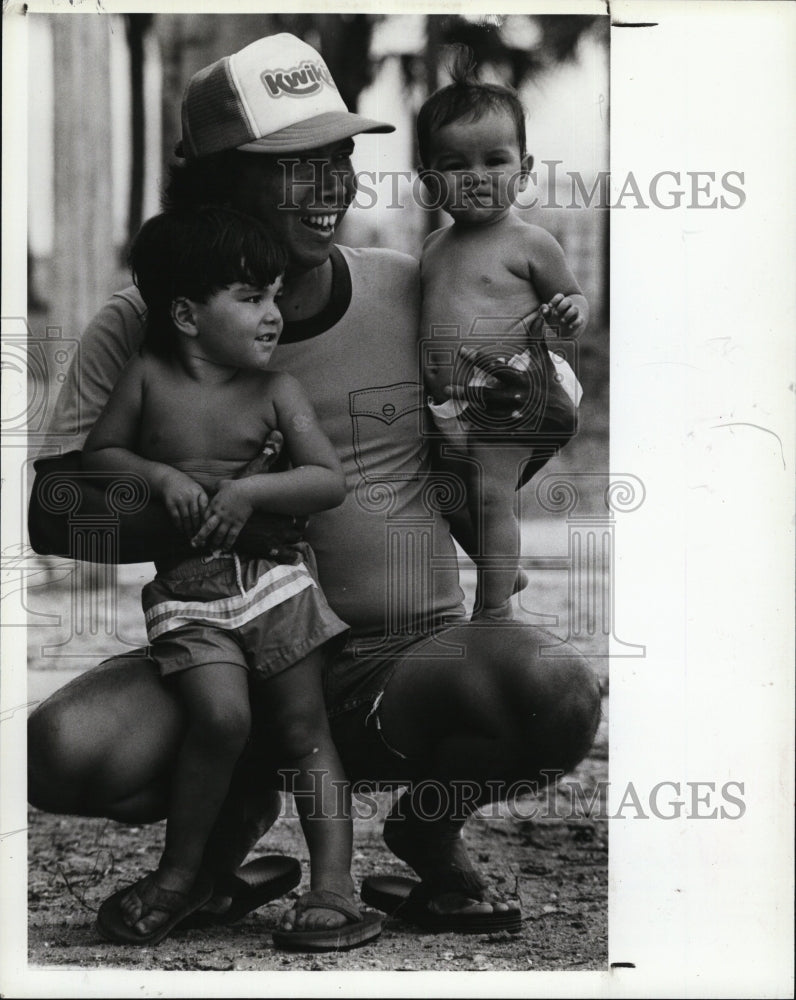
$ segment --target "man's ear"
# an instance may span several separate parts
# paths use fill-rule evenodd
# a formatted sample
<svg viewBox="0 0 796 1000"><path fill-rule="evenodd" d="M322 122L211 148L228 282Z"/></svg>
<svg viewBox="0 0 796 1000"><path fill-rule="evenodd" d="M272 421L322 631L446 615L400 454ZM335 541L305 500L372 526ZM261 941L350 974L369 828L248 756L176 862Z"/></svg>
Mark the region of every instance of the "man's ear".
<svg viewBox="0 0 796 1000"><path fill-rule="evenodd" d="M517 188L521 191L525 191L527 187L529 179L529 175L532 169L534 160L530 154L526 154L521 160L520 180Z"/></svg>
<svg viewBox="0 0 796 1000"><path fill-rule="evenodd" d="M198 334L198 329L196 325L194 303L190 300L184 297L180 297L173 300L171 304L171 318L177 330L186 335L195 338Z"/></svg>

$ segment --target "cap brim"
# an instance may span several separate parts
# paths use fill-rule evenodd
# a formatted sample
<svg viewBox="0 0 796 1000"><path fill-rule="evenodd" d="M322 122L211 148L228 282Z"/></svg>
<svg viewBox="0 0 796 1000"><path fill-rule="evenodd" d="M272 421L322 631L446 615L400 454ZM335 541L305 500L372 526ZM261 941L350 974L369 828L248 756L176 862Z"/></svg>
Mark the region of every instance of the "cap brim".
<svg viewBox="0 0 796 1000"><path fill-rule="evenodd" d="M260 153L278 153L306 151L345 139L361 133L387 133L395 131L395 126L360 116L351 112L331 111L292 125L264 137L237 147L240 151Z"/></svg>

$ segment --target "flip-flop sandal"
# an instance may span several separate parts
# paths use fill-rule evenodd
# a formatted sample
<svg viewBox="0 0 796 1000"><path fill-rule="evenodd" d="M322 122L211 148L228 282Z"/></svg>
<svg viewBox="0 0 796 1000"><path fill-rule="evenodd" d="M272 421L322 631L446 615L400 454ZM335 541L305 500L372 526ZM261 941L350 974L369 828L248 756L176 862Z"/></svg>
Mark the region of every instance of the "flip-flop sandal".
<svg viewBox="0 0 796 1000"><path fill-rule="evenodd" d="M279 855L271 855L258 858L241 867L234 873L221 876L215 882L214 895L231 897L231 904L222 912L213 912L206 909L197 910L181 922L181 929L231 925L254 910L284 895L301 882L301 866L295 858Z"/></svg>
<svg viewBox="0 0 796 1000"><path fill-rule="evenodd" d="M489 913L441 913L429 908L430 901L456 896L464 900L477 900L479 894L483 894L483 886L468 888L460 884L455 887L433 889L415 879L398 876L369 876L362 881L361 899L368 905L414 924L426 930L438 933L443 932L485 934L506 931L514 933L521 929L522 919L521 910L513 906L506 911Z"/></svg>
<svg viewBox="0 0 796 1000"><path fill-rule="evenodd" d="M344 915L348 922L338 927L306 930L278 930L273 932L274 945L278 948L296 951L321 951L344 950L359 946L375 939L381 933L383 921L380 915L370 912L362 913L353 901L338 893L324 890L314 890L302 894L294 907L297 916L306 910L312 908L328 909Z"/></svg>
<svg viewBox="0 0 796 1000"><path fill-rule="evenodd" d="M149 874L134 884L119 890L103 902L97 914L96 929L109 942L139 945L154 945L159 943L186 917L205 904L211 898L213 891L213 881L206 872L201 872L190 891L180 892L163 889L154 882L154 873ZM140 934L124 921L120 905L121 900L132 888L145 888L145 896L142 900L149 911L158 910L168 914L167 919L149 934Z"/></svg>

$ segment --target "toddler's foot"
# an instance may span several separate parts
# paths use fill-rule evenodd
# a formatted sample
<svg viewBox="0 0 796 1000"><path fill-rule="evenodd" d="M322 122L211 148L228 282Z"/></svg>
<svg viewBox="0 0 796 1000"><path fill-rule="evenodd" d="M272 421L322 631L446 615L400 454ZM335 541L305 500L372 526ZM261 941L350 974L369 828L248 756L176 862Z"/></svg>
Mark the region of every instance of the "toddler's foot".
<svg viewBox="0 0 796 1000"><path fill-rule="evenodd" d="M356 905L354 894L354 884L350 874L342 877L319 880L322 884L314 885L311 893L303 894L295 904L285 911L280 922L280 931L326 930L341 927L350 921L343 913L323 906L311 905L312 893L318 890L334 893Z"/></svg>
<svg viewBox="0 0 796 1000"><path fill-rule="evenodd" d="M471 622L504 622L514 620L510 601L506 601L504 604L493 607L484 607L474 612L471 616Z"/></svg>
<svg viewBox="0 0 796 1000"><path fill-rule="evenodd" d="M513 615L510 606L510 598L525 589L530 582L527 574L522 568L518 568L509 599L502 603L497 605L483 606L482 589L480 583L477 588L473 614L470 620L475 621L483 619L491 620L512 619Z"/></svg>

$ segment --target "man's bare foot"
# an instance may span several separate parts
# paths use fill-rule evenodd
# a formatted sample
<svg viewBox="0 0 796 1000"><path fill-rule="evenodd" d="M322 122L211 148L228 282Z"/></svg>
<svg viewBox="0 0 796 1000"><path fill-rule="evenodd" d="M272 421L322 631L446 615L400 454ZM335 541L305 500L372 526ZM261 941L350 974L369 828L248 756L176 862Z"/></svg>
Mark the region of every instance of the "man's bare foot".
<svg viewBox="0 0 796 1000"><path fill-rule="evenodd" d="M486 883L471 863L463 838L463 824L445 820L432 822L391 814L385 822L383 836L388 848L415 871L427 889L429 894L428 909L441 914L486 914L507 912L513 908L489 889Z"/></svg>
<svg viewBox="0 0 796 1000"><path fill-rule="evenodd" d="M171 921L176 910L184 906L196 884L198 873L174 868L160 868L133 884L119 902L119 910L126 925L142 936L151 936Z"/></svg>

